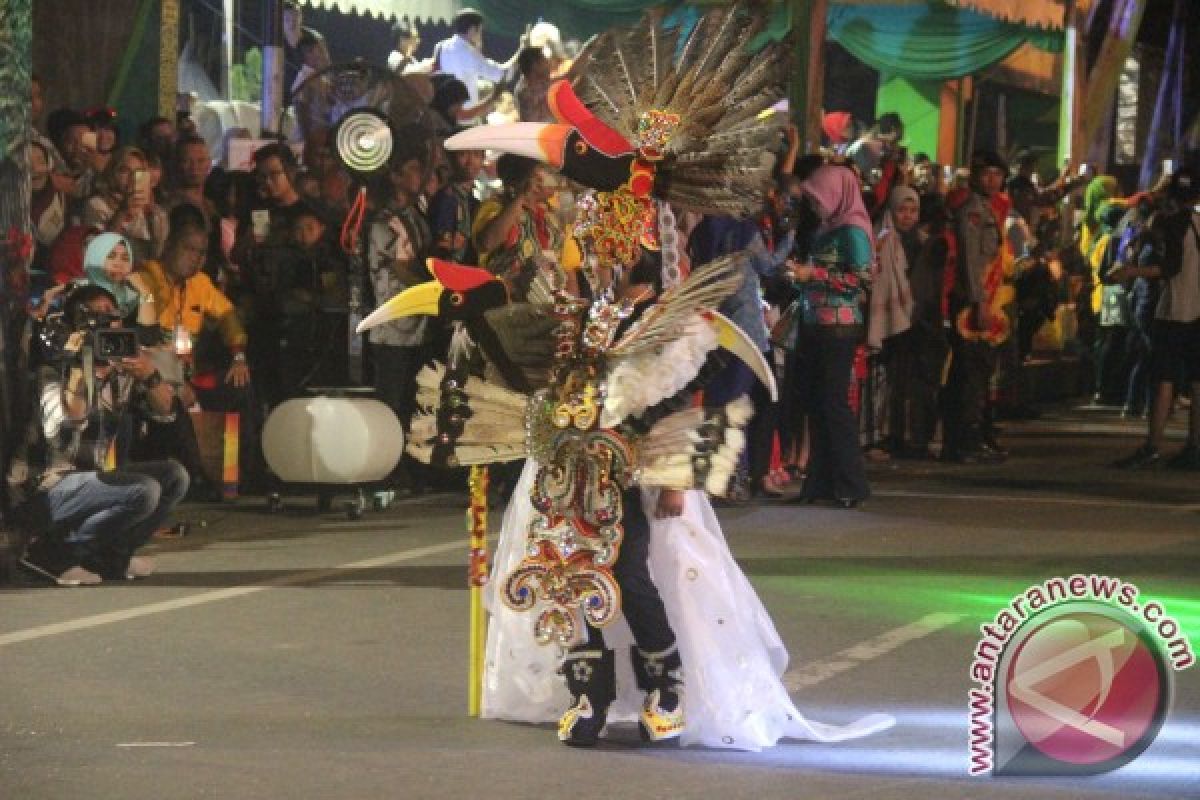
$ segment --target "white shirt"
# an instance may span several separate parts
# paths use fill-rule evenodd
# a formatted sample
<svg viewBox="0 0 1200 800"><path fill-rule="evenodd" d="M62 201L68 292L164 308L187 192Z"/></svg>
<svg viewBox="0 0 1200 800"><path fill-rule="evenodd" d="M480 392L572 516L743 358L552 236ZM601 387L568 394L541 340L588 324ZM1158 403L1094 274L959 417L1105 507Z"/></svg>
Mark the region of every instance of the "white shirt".
<svg viewBox="0 0 1200 800"><path fill-rule="evenodd" d="M421 60L413 59L398 51L394 50L389 53L387 63L390 71L406 75L420 74L426 75L434 72L434 60L432 56Z"/></svg>
<svg viewBox="0 0 1200 800"><path fill-rule="evenodd" d="M508 68L486 57L468 40L458 33L450 38L440 42L435 50L438 71L452 75L466 85L469 95L469 105L474 107L479 101L478 82L481 78L495 83L505 79L509 73Z"/></svg>
<svg viewBox="0 0 1200 800"><path fill-rule="evenodd" d="M1200 214L1193 212L1191 220L1191 224L1184 237L1182 252L1182 265L1179 273L1164 283L1156 310L1156 318L1166 320L1189 323L1200 319L1200 243L1197 239L1196 231L1200 226Z"/></svg>

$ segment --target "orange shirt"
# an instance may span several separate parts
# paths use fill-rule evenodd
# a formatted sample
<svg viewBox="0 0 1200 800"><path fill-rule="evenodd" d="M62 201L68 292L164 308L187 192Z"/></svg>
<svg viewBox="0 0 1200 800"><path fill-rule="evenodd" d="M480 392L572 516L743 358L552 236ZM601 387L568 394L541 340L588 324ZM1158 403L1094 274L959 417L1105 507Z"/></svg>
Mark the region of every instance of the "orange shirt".
<svg viewBox="0 0 1200 800"><path fill-rule="evenodd" d="M206 318L217 322L223 340L228 347L236 353L245 349L247 335L232 303L212 282L206 273L198 272L181 285L168 278L161 263L154 260L146 260L140 269L154 298L159 317L159 324L165 331L172 331L180 324L194 336L200 335Z"/></svg>

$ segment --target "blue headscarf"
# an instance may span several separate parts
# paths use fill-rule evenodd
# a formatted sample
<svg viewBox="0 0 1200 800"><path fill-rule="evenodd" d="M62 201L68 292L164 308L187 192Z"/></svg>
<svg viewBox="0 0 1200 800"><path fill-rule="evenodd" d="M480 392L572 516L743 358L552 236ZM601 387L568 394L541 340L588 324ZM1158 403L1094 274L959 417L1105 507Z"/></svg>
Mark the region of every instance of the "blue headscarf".
<svg viewBox="0 0 1200 800"><path fill-rule="evenodd" d="M96 236L89 242L84 255L84 267L89 283L99 286L109 291L117 301L119 313L125 318L137 310L139 298L139 293L126 281L115 282L104 271L105 261L118 244L124 244L132 262L134 252L130 243L125 237L115 233L107 232Z"/></svg>

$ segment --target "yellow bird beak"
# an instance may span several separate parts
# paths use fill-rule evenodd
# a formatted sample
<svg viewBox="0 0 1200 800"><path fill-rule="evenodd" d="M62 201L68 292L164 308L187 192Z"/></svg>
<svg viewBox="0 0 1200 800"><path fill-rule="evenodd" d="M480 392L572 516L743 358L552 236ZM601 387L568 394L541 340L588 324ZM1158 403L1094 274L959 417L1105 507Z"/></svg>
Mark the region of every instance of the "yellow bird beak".
<svg viewBox="0 0 1200 800"><path fill-rule="evenodd" d="M703 315L717 334L719 346L729 351L747 364L755 375L768 390L773 403L778 400L777 387L773 371L761 352L743 331L725 316L715 311L709 311Z"/></svg>
<svg viewBox="0 0 1200 800"><path fill-rule="evenodd" d="M441 283L435 280L419 284L403 291L394 296L361 321L356 328L356 333L360 334L369 329L386 322L403 317L419 315L437 316L440 310L439 301L445 290Z"/></svg>

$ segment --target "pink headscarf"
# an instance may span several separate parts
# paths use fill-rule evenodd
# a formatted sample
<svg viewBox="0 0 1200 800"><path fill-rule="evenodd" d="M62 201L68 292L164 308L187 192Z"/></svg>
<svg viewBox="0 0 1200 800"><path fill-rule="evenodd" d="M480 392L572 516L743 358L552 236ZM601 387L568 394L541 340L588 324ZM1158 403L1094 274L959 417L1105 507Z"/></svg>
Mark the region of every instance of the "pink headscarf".
<svg viewBox="0 0 1200 800"><path fill-rule="evenodd" d="M857 176L851 169L841 166L825 165L814 171L801 185L802 191L813 200L822 219L816 235L822 235L842 226L853 225L862 229L874 246L873 224L862 202L861 189Z"/></svg>

